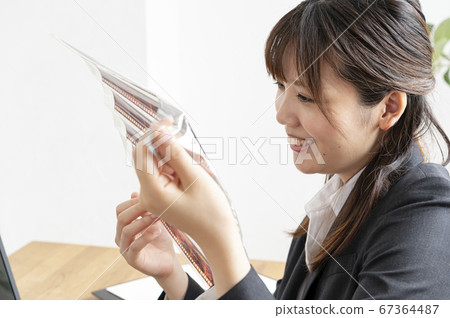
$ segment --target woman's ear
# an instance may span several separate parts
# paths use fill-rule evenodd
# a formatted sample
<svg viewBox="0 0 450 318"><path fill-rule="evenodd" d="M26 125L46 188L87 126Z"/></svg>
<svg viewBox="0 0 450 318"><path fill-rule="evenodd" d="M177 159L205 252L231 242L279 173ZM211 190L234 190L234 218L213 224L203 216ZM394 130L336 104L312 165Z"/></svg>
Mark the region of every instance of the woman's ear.
<svg viewBox="0 0 450 318"><path fill-rule="evenodd" d="M392 127L399 120L403 113L407 105L407 96L405 92L395 91L390 91L383 100L380 104L381 108L381 113L379 118L379 122L378 124L380 129L386 131Z"/></svg>

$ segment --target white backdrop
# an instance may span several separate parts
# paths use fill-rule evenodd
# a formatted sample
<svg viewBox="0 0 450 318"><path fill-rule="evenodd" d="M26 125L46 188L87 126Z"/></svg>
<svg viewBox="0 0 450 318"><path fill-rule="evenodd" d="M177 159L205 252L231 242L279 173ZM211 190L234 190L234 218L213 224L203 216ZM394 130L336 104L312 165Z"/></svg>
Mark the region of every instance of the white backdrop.
<svg viewBox="0 0 450 318"><path fill-rule="evenodd" d="M96 82L83 61L53 39L51 34L57 35L140 83L145 83L146 75L127 54L132 56L142 67L146 68L146 49L145 6L144 1L45 1L1 1L0 22L2 44L0 63L1 75L0 140L1 157L0 172L0 230L6 249L10 253L33 240L112 246L115 227L115 205L129 196L128 192L137 187L135 177L124 163L120 139L114 127L109 110L104 106L101 86ZM124 48L128 54L121 49L117 43Z"/></svg>
<svg viewBox="0 0 450 318"><path fill-rule="evenodd" d="M1 84L0 137L0 229L7 251L11 253L33 240L40 240L104 246L114 246L115 206L139 188L133 169L125 165L121 141L114 127L108 110L102 104L102 90L81 60L56 43L49 34L57 35L114 69L155 91L185 110L196 133L205 143L206 150L214 151L214 147L206 145L217 140L212 137L224 137L223 154L212 160L237 209L247 250L251 258L285 261L290 239L283 231L295 229L304 214L303 206L323 184L323 175L303 175L293 166L290 152L285 148L280 157L279 146L269 144L268 140L259 140L266 164L260 164L253 158L248 162L246 142L255 142L261 137L285 137L284 128L276 122L274 106L275 86L266 74L263 55L265 41L271 27L299 1L174 1L85 1L48 1L30 1L2 2L0 13L0 35L4 42L0 54ZM438 84L432 100L434 108L446 131L450 134L450 90L438 75ZM422 1L427 21L437 23L450 15L450 5L437 0ZM236 141L237 150L228 144L229 137ZM237 163L230 165L230 155Z"/></svg>

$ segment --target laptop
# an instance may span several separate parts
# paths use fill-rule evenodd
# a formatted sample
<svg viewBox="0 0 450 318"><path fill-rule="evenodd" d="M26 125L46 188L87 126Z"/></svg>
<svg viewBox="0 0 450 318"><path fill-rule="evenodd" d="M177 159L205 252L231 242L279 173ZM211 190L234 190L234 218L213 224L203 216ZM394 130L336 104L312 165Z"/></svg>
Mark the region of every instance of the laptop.
<svg viewBox="0 0 450 318"><path fill-rule="evenodd" d="M18 291L11 271L7 256L0 237L0 300L18 300L20 299Z"/></svg>

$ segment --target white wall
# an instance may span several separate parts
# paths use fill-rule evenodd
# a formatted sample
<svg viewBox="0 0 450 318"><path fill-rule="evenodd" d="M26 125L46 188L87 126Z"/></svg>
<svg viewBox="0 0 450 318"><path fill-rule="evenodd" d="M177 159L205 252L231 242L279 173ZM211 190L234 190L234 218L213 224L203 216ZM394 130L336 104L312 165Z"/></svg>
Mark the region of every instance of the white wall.
<svg viewBox="0 0 450 318"><path fill-rule="evenodd" d="M145 1L104 1L96 0L32 1L3 1L0 13L0 36L2 43L0 54L0 81L2 104L0 108L0 150L0 230L7 252L11 253L32 240L40 240L110 246L114 246L115 220L115 205L128 198L130 192L138 187L131 169L125 165L121 141L114 128L110 112L103 104L102 88L94 79L83 61L53 39L49 34L55 34L128 76L145 85L146 75L117 44L123 47L145 70L146 64ZM109 38L102 28L114 39Z"/></svg>
<svg viewBox="0 0 450 318"><path fill-rule="evenodd" d="M122 146L108 111L102 104L102 90L81 60L55 42L48 33L54 33L114 69L156 91L186 110L191 116L191 124L199 137L238 137L238 163L247 153L239 137L284 137L284 129L275 120L274 100L275 88L265 71L263 56L264 42L271 28L281 16L296 5L299 1L153 1L97 1L77 0L88 14L73 1L10 1L0 9L0 37L3 41L0 56L1 82L0 133L0 229L7 251L11 253L32 240L39 240L108 246L114 246L115 206L138 188L134 171L125 165ZM237 207L249 257L285 261L290 239L282 231L294 229L303 216L303 206L323 184L323 176L304 176L293 167L290 153L286 153L290 164L280 165L278 148L265 142L262 149L268 164L229 165L225 159L212 161ZM450 89L439 79L435 100L435 107L448 133ZM437 0L422 1L429 22L440 22L450 10ZM251 125L266 108L270 108L256 123ZM224 154L228 155L228 147L224 144Z"/></svg>

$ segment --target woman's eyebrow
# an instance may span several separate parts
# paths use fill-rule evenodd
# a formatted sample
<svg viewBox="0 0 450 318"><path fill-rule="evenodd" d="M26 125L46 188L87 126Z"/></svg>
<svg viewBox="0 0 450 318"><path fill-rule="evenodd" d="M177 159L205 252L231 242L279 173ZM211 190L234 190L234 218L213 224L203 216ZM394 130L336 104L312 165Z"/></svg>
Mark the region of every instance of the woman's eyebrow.
<svg viewBox="0 0 450 318"><path fill-rule="evenodd" d="M293 82L293 85L301 88L305 90L305 91L310 93L310 92L308 88L306 84L305 86L304 79L298 78Z"/></svg>
<svg viewBox="0 0 450 318"><path fill-rule="evenodd" d="M304 85L301 79L299 78L297 78L293 84L296 86L300 86L304 87Z"/></svg>

